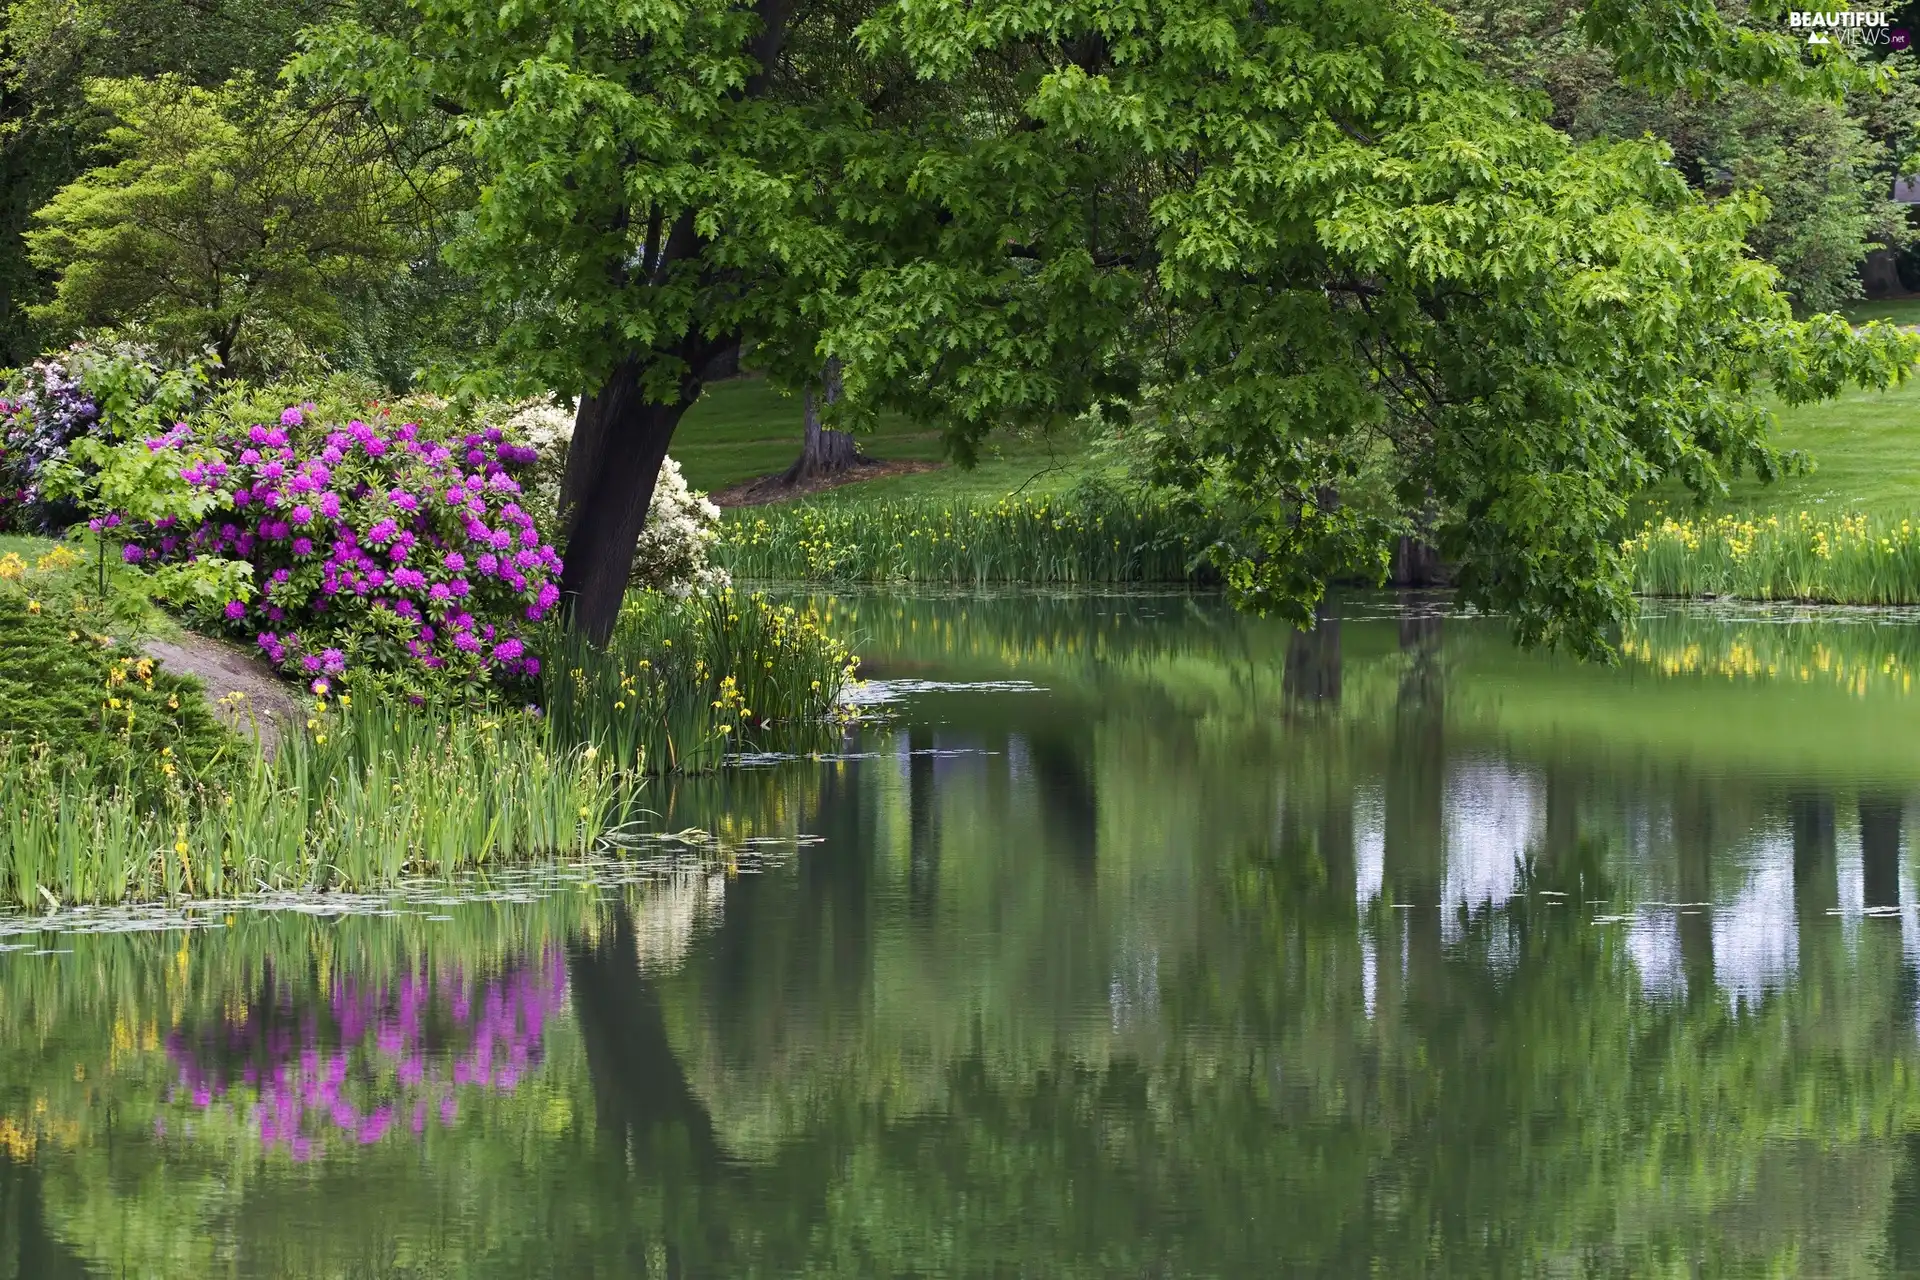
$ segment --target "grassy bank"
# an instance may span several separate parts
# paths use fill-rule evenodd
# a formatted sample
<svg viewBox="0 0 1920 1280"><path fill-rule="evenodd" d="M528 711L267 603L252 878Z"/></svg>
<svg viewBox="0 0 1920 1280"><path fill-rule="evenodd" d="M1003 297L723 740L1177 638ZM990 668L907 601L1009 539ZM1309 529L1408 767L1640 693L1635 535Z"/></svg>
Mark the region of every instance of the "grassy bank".
<svg viewBox="0 0 1920 1280"><path fill-rule="evenodd" d="M629 817L642 775L713 768L732 750L811 741L853 670L852 659L809 612L730 593L678 601L643 595L624 612L614 642L602 651L551 635L543 684L529 691L537 705L453 709L361 696L317 680L307 695L306 717L271 755L215 718L196 682L170 674L105 632L92 631L48 590L55 582L32 568L0 585L0 901L33 910L51 904L227 896L259 890L369 889L409 875L440 875L495 863L584 853Z"/></svg>
<svg viewBox="0 0 1920 1280"><path fill-rule="evenodd" d="M867 497L862 500L752 508L730 514L714 558L740 577L818 582L910 582L954 584L1033 583L1157 583L1206 581L1211 573L1201 556L1213 534L1168 504L1134 497L1115 490L1086 488L1052 496L948 499Z"/></svg>

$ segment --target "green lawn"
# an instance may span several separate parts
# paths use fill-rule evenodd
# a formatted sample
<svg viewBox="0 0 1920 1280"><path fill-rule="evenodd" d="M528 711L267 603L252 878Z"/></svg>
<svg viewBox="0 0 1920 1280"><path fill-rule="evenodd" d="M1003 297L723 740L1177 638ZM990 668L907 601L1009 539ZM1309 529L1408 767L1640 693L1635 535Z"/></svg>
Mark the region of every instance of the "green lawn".
<svg viewBox="0 0 1920 1280"><path fill-rule="evenodd" d="M801 399L782 396L762 380L749 378L711 384L680 425L670 450L693 487L711 492L786 469L798 455L803 431ZM1023 487L1028 493L1066 487L1096 467L1079 439L1044 440L1002 435L991 440L976 469L968 471L949 465L936 471L858 483L820 495L823 500L920 495L959 496L997 496ZM938 433L890 413L859 441L864 452L883 460L943 460L944 452Z"/></svg>
<svg viewBox="0 0 1920 1280"><path fill-rule="evenodd" d="M1920 297L1863 301L1846 309L1847 318L1857 324L1875 320L1888 320L1900 325L1920 324Z"/></svg>
<svg viewBox="0 0 1920 1280"><path fill-rule="evenodd" d="M1777 410L1780 426L1776 441L1784 447L1805 451L1815 463L1811 474L1788 476L1768 486L1748 477L1735 482L1728 498L1713 505L1718 512L1792 513L1804 510L1827 516L1859 510L1871 514L1905 516L1920 513L1920 382L1919 378L1892 392L1850 392L1830 402ZM1675 486L1668 486L1659 495L1677 512L1685 508L1685 495Z"/></svg>

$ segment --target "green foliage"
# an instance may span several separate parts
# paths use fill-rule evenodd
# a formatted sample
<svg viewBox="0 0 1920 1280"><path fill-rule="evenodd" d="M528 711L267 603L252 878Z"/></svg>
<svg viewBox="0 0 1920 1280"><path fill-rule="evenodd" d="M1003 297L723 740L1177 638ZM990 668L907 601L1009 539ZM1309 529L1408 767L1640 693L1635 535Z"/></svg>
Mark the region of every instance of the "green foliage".
<svg viewBox="0 0 1920 1280"><path fill-rule="evenodd" d="M1470 55L1521 87L1547 94L1553 122L1577 139L1656 137L1673 148L1675 164L1694 187L1715 198L1737 190L1757 190L1767 197L1767 211L1749 234L1750 247L1781 272L1782 283L1802 312L1832 310L1860 293L1860 261L1877 243L1902 246L1910 237L1902 208L1891 201L1891 187L1914 143L1916 87L1911 78L1892 79L1872 68L1847 66L1857 82L1848 94L1813 95L1794 77L1726 82L1723 76L1691 88L1617 78L1613 53L1582 31L1576 11L1556 0L1459 0L1451 4ZM1776 23L1754 33L1771 40L1782 32Z"/></svg>
<svg viewBox="0 0 1920 1280"><path fill-rule="evenodd" d="M151 796L163 782L162 761L195 774L209 774L236 754L241 742L214 719L197 682L158 670L156 664L94 629L94 615L75 614L51 596L29 595L9 568L8 556L0 556L0 738L81 782L101 786L120 785Z"/></svg>
<svg viewBox="0 0 1920 1280"><path fill-rule="evenodd" d="M659 774L711 770L731 751L812 746L858 665L846 646L829 634L814 611L771 602L761 595L725 591L678 600L649 591L630 598L607 645L599 648L572 634L556 637L545 671L545 711L563 739L591 744L621 766Z"/></svg>
<svg viewBox="0 0 1920 1280"><path fill-rule="evenodd" d="M0 9L0 367L25 363L49 345L49 336L28 318L28 307L47 298L52 282L31 267L21 234L30 224L30 213L91 164L89 149L109 123L86 98L86 85L95 79L177 75L194 84L211 88L244 71L270 77L293 49L295 32L334 7L328 0L207 0L184 7L171 0L14 0Z"/></svg>
<svg viewBox="0 0 1920 1280"><path fill-rule="evenodd" d="M1214 547L1216 567L1241 605L1305 620L1330 578L1378 575L1412 515L1456 563L1467 600L1512 615L1519 637L1597 653L1631 599L1616 542L1632 496L1667 476L1712 493L1733 473L1777 471L1762 389L1795 403L1904 377L1920 341L1826 322L1799 325L1747 243L1766 206L1742 195L1708 202L1672 170L1668 149L1646 141L1572 144L1519 95L1465 58L1434 11L1348 2L1276 7L1210 0L1122 10L1100 3L744 9L714 0L604 8L546 0L502 9L476 0L412 0L417 27L403 39L347 23L317 36L300 69L402 123L457 111L484 194L455 251L500 321L502 365L563 395L631 376L652 400L683 404L709 358L739 341L782 387L799 388L829 355L844 362L843 424L889 409L938 425L963 462L990 429L1083 420L1150 427L1163 446L1161 474L1239 532ZM1784 33L1729 22L1708 4L1674 0L1652 21L1640 6L1598 5L1588 20L1628 73L1654 84L1756 82L1831 93L1879 75L1828 56L1810 62ZM1390 504L1347 500L1360 477Z"/></svg>
<svg viewBox="0 0 1920 1280"><path fill-rule="evenodd" d="M344 295L402 269L406 209L418 189L441 182L433 172L405 173L392 161L386 141L340 104L307 102L244 77L212 90L164 76L155 80L98 81L89 87L90 102L115 119L102 144L114 160L73 180L34 214L39 227L26 235L35 265L60 275L54 296L34 313L57 331L139 323L176 355L210 349L227 371L255 373L302 364L345 332Z"/></svg>
<svg viewBox="0 0 1920 1280"><path fill-rule="evenodd" d="M964 500L917 498L745 508L727 515L715 560L737 577L816 582L918 582L946 584L1204 582L1211 576L1205 553L1220 531L1167 498L1090 485L1047 497Z"/></svg>

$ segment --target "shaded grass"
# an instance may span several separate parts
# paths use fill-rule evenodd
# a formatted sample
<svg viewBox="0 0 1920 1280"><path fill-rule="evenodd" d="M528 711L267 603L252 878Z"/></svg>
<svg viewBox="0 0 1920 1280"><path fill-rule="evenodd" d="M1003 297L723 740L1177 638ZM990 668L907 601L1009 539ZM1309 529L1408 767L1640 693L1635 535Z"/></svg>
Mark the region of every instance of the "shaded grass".
<svg viewBox="0 0 1920 1280"><path fill-rule="evenodd" d="M745 378L711 384L679 425L671 450L691 486L711 492L784 471L799 455L803 432L801 399L782 396L761 379ZM1064 488L1103 468L1090 456L1082 439L1065 435L1049 439L999 433L988 442L979 466L969 471L950 464L936 471L853 483L817 497L822 502L859 501L869 498L932 494L998 497L1026 485L1026 492L1049 492ZM859 434L860 449L877 459L943 461L946 455L939 433L897 414L882 414L873 432Z"/></svg>
<svg viewBox="0 0 1920 1280"><path fill-rule="evenodd" d="M1920 324L1920 297L1908 297L1860 301L1848 307L1845 313L1848 320L1857 325L1883 319L1899 325Z"/></svg>

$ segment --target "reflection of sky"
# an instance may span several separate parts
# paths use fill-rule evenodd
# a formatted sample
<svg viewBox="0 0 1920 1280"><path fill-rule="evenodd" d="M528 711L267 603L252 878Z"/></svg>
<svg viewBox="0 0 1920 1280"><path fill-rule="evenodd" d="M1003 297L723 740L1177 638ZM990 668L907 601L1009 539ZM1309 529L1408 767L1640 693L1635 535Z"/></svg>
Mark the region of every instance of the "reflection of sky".
<svg viewBox="0 0 1920 1280"><path fill-rule="evenodd" d="M1850 955L1856 955L1865 905L1864 862L1858 825L1840 825L1836 832L1837 895L1844 941Z"/></svg>
<svg viewBox="0 0 1920 1280"><path fill-rule="evenodd" d="M1714 912L1712 931L1714 967L1718 984L1734 1007L1755 1006L1767 992L1786 986L1796 974L1799 956L1795 910L1792 839L1788 833L1777 830L1763 835L1750 848L1744 882L1734 899Z"/></svg>
<svg viewBox="0 0 1920 1280"><path fill-rule="evenodd" d="M1442 898L1450 918L1461 905L1470 910L1503 906L1516 892L1520 862L1530 845L1544 832L1545 803L1540 780L1498 761L1469 760L1450 767L1445 783L1443 814L1446 866Z"/></svg>
<svg viewBox="0 0 1920 1280"><path fill-rule="evenodd" d="M1353 825L1355 845L1356 879L1355 893L1358 904L1364 907L1381 895L1384 879L1385 824L1383 792L1377 784L1366 784L1356 790L1353 802Z"/></svg>
<svg viewBox="0 0 1920 1280"><path fill-rule="evenodd" d="M1682 953L1678 911L1672 908L1641 909L1633 918L1627 929L1626 947L1640 977L1643 990L1650 998L1677 998L1685 996L1686 984Z"/></svg>

